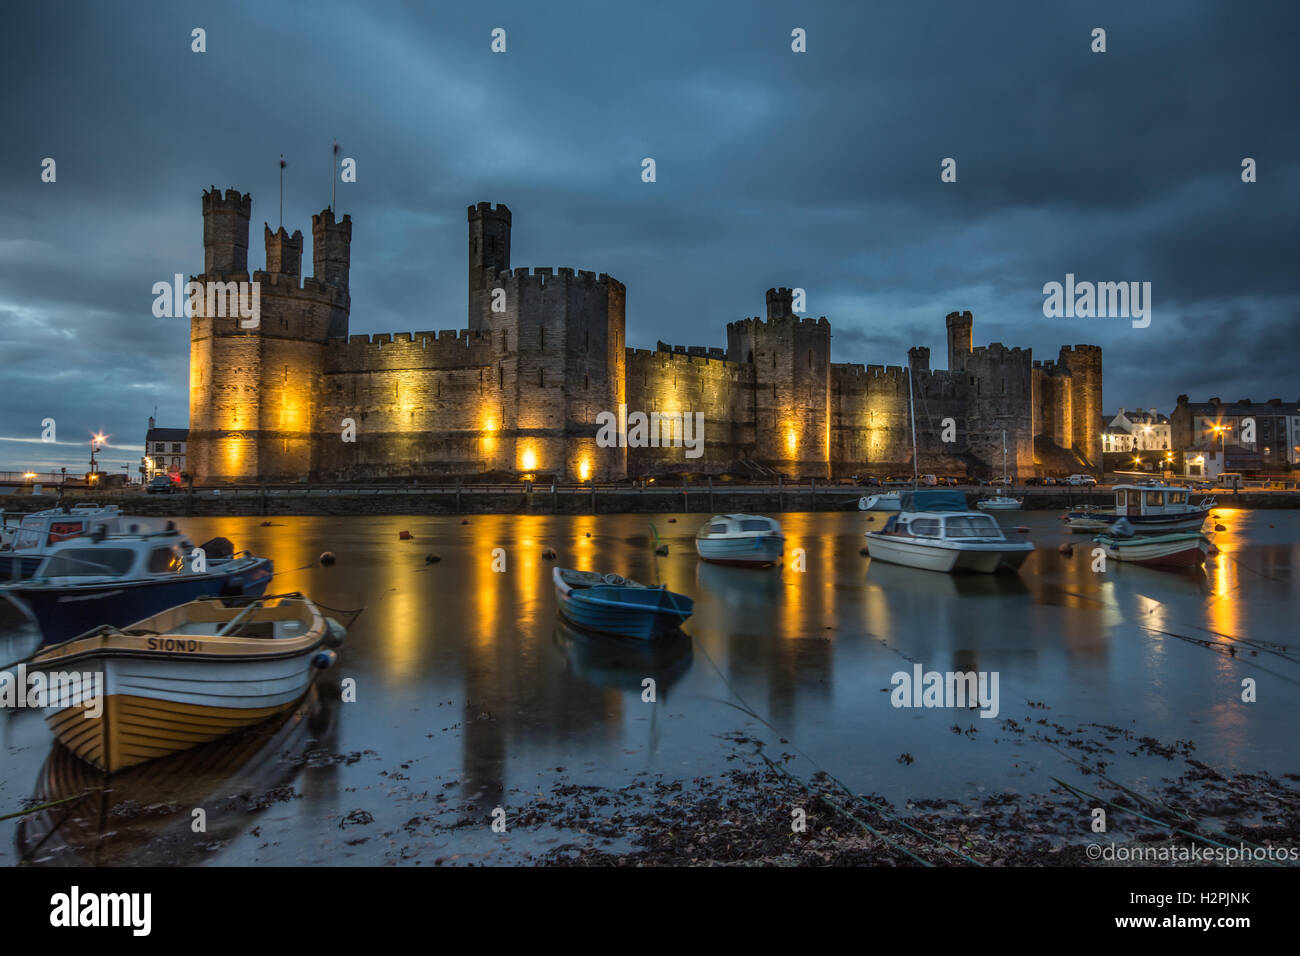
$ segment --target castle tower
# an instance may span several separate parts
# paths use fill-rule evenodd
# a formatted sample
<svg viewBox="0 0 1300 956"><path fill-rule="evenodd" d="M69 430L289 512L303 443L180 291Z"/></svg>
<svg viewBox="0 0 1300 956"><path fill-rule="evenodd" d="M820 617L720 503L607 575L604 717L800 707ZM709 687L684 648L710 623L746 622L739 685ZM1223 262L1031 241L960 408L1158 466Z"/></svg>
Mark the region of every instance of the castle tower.
<svg viewBox="0 0 1300 956"><path fill-rule="evenodd" d="M494 208L490 202L482 202L468 208L469 235L468 240L468 321L470 331L486 331L490 325L491 284L497 272L510 270L510 243L512 216L506 204L499 204Z"/></svg>
<svg viewBox="0 0 1300 956"><path fill-rule="evenodd" d="M223 199L215 189L203 195L205 262L211 270L196 278L206 287L191 320L190 407L190 468L198 483L294 479L316 472L320 441L339 436L339 423L318 421L317 406L324 385L324 344L331 336L346 335L350 302L347 290L351 229L349 216L337 223L329 209L313 217L315 277L301 279L302 232L265 231L268 269L247 275L247 231L252 198L229 189ZM214 283L224 283L232 295L245 279L257 284L259 309L250 319L227 306L209 313L207 298L214 295Z"/></svg>
<svg viewBox="0 0 1300 956"><path fill-rule="evenodd" d="M948 368L951 372L964 370L967 358L972 350L973 318L971 311L959 312L948 313L946 319L948 342Z"/></svg>
<svg viewBox="0 0 1300 956"><path fill-rule="evenodd" d="M930 371L930 349L927 347L913 347L908 350L909 368L914 375L928 375Z"/></svg>
<svg viewBox="0 0 1300 956"><path fill-rule="evenodd" d="M296 229L291 238L282 225L274 234L269 228L269 224L264 224L266 256L266 269L268 273L285 275L297 278L301 278L301 264L303 245L303 233Z"/></svg>
<svg viewBox="0 0 1300 956"><path fill-rule="evenodd" d="M204 226L204 245L205 253L204 274L210 277L247 273L247 261L251 196L229 188L223 196L214 185L211 190L203 192L202 207Z"/></svg>
<svg viewBox="0 0 1300 956"><path fill-rule="evenodd" d="M352 225L349 215L345 215L341 221L336 222L333 211L328 208L312 216L313 248L313 276L317 282L336 291L346 303L349 293L350 249ZM345 337L348 333L348 307L341 309L332 314L328 333L329 337Z"/></svg>
<svg viewBox="0 0 1300 956"><path fill-rule="evenodd" d="M826 319L798 318L791 313L792 291L784 288L767 290L768 321L754 318L728 324L728 359L753 364L754 373L755 456L792 478L829 475L830 464L830 325Z"/></svg>
<svg viewBox="0 0 1300 956"><path fill-rule="evenodd" d="M1101 432L1104 426L1102 406L1102 356L1100 347L1089 345L1062 346L1059 356L1058 365L1068 370L1071 396L1071 428L1074 450L1096 469L1101 469L1103 463Z"/></svg>

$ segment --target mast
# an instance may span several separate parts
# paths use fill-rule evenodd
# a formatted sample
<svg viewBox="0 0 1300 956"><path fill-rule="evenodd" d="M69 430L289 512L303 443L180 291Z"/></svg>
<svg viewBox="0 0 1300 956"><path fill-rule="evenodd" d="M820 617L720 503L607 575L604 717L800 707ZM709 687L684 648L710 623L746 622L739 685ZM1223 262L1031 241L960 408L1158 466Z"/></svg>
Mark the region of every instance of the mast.
<svg viewBox="0 0 1300 956"><path fill-rule="evenodd" d="M919 458L917 449L913 381L911 356L909 354L909 364L908 368L909 378L909 403L913 451L914 475L914 490L919 487Z"/></svg>

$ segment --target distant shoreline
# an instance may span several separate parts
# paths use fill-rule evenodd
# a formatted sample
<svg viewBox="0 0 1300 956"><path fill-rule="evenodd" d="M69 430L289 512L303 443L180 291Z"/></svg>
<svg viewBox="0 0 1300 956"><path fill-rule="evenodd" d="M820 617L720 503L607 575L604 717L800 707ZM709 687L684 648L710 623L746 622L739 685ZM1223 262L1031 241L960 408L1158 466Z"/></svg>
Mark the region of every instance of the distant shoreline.
<svg viewBox="0 0 1300 956"><path fill-rule="evenodd" d="M781 487L765 486L620 489L532 488L414 488L409 486L270 489L243 488L203 489L160 495L127 492L67 495L67 503L89 502L118 505L123 513L145 517L520 514L722 513L731 512L784 513L857 510L858 498L881 490L849 486L800 484ZM1104 487L1088 489L1032 488L1014 491L1024 498L1023 511L1063 511L1087 505L1104 506L1113 503L1112 491ZM1251 491L1216 494L1219 507L1250 509L1300 509L1300 491ZM37 495L0 495L0 510L14 515L58 506L57 494ZM994 490L966 491L970 503Z"/></svg>

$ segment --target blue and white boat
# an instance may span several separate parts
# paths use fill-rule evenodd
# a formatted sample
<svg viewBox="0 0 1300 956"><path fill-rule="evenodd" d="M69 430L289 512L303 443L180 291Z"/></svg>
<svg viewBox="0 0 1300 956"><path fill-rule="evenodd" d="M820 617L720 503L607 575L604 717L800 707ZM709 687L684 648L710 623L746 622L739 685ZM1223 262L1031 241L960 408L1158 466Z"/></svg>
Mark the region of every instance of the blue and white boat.
<svg viewBox="0 0 1300 956"><path fill-rule="evenodd" d="M16 527L8 528L0 547L0 582L31 577L48 554L61 542L96 533L117 534L120 530L121 516L116 506L104 506L86 504L43 510L22 516Z"/></svg>
<svg viewBox="0 0 1300 956"><path fill-rule="evenodd" d="M1113 510L1094 510L1070 512L1066 517L1067 526L1074 532L1082 533L1108 530L1122 518L1128 521L1135 534L1164 534L1177 531L1199 531L1217 500L1208 495L1195 502L1186 489L1157 483L1147 485L1115 485L1115 506Z"/></svg>
<svg viewBox="0 0 1300 956"><path fill-rule="evenodd" d="M46 645L61 642L101 626L123 627L170 608L204 597L258 596L264 592L272 576L272 560L243 553L227 556L205 555L201 564L195 558L193 545L174 529L150 534L107 536L101 534L62 542L53 547L31 579L0 585L0 594L29 611L35 619Z"/></svg>
<svg viewBox="0 0 1300 956"><path fill-rule="evenodd" d="M696 550L702 560L722 564L755 567L766 567L780 562L783 556L785 539L778 522L768 517L744 514L727 514L714 516L699 529L696 536Z"/></svg>
<svg viewBox="0 0 1300 956"><path fill-rule="evenodd" d="M652 588L615 574L607 574L559 568L554 568L553 578L559 609L562 616L576 626L592 631L626 637L646 639L676 631L693 613L693 599L670 591L663 586Z"/></svg>

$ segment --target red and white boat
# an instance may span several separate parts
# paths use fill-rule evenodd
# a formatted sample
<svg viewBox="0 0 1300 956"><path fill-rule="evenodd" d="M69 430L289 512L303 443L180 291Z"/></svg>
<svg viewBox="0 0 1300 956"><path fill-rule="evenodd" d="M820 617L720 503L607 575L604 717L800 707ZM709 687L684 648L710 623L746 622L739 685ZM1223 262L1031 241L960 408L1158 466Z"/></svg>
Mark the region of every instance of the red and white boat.
<svg viewBox="0 0 1300 956"><path fill-rule="evenodd" d="M1198 532L1176 532L1162 535L1136 535L1128 537L1105 535L1097 536L1094 541L1102 546L1110 559L1152 566L1179 569L1196 568L1203 564L1211 546L1210 538Z"/></svg>

